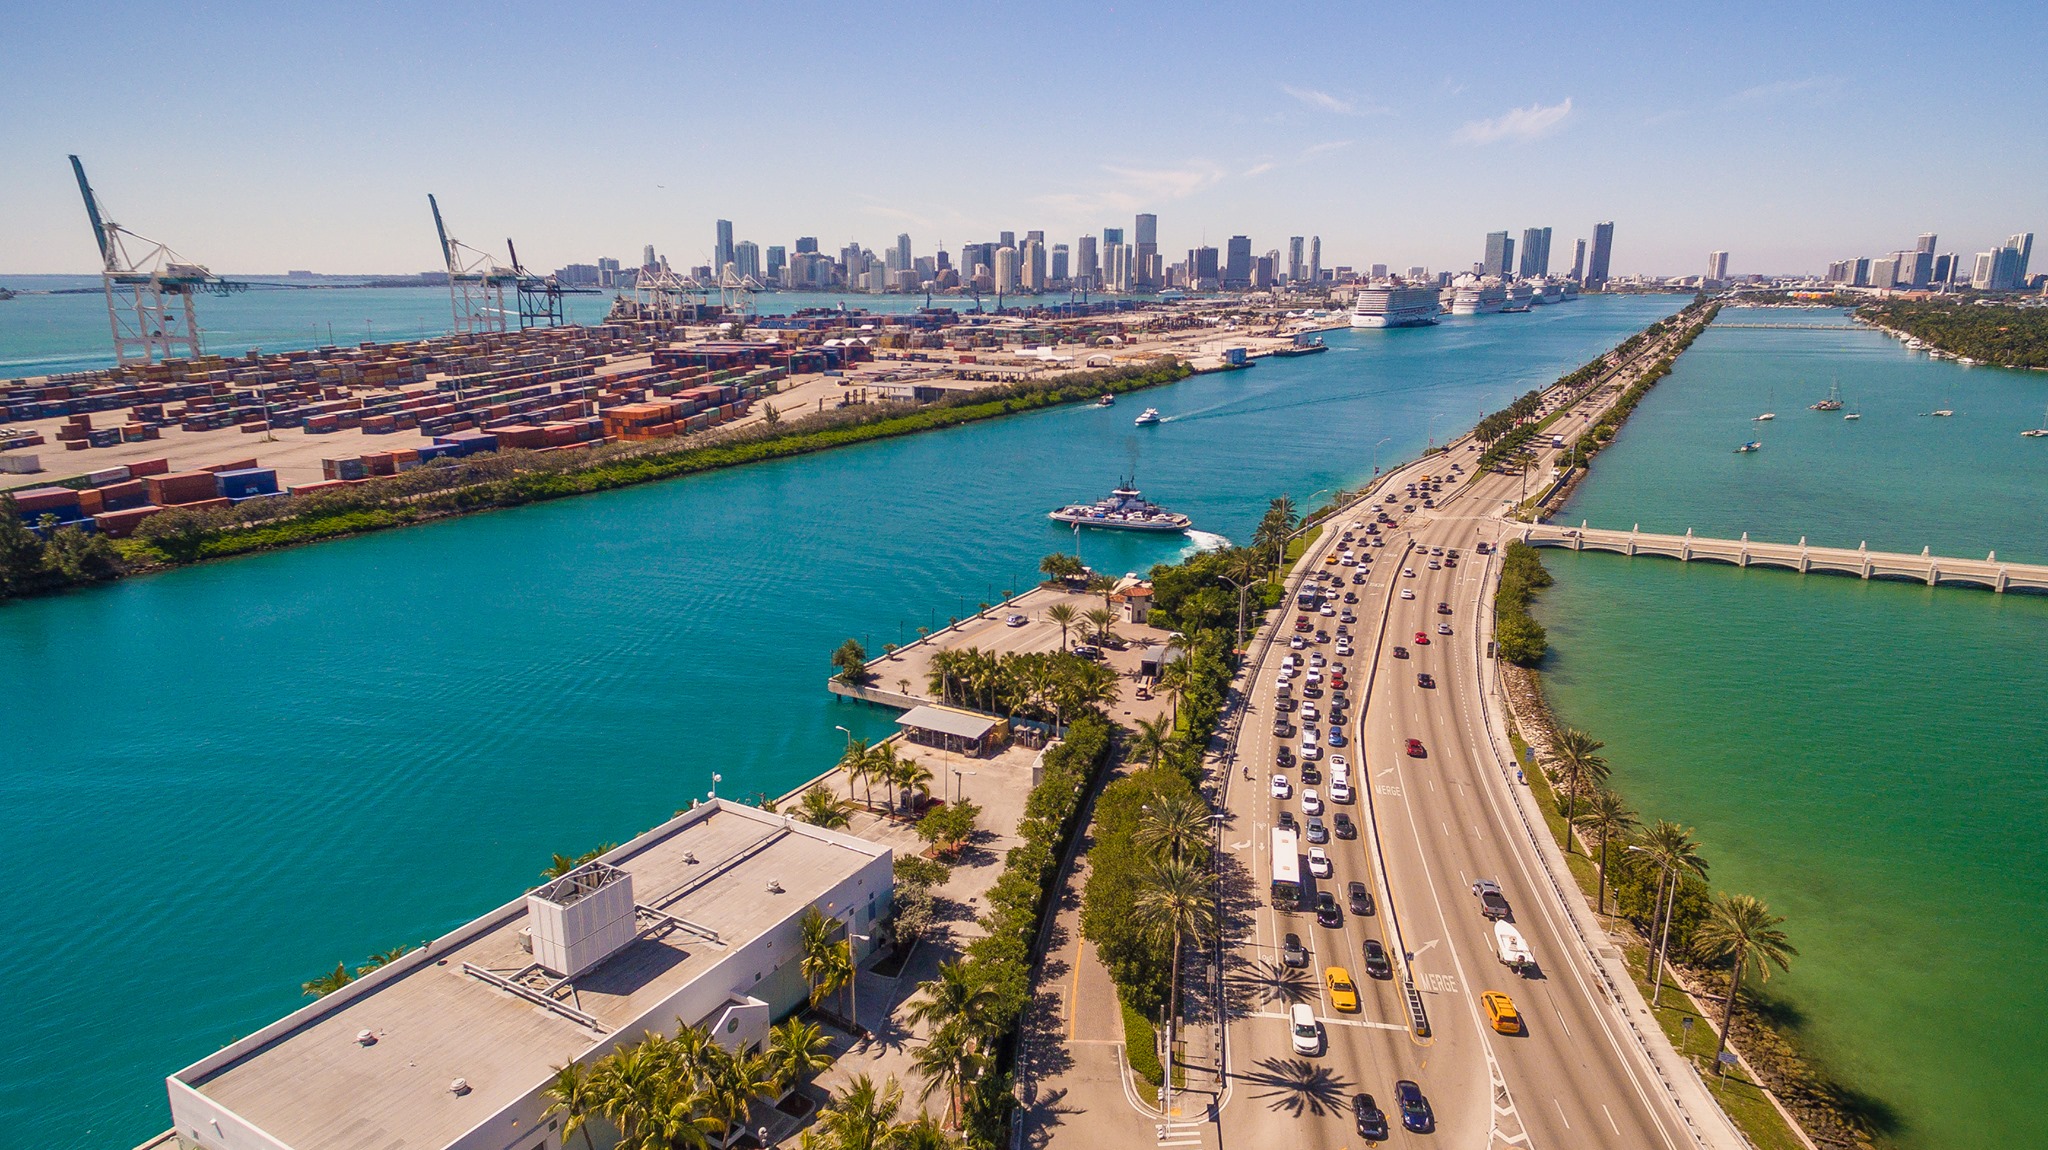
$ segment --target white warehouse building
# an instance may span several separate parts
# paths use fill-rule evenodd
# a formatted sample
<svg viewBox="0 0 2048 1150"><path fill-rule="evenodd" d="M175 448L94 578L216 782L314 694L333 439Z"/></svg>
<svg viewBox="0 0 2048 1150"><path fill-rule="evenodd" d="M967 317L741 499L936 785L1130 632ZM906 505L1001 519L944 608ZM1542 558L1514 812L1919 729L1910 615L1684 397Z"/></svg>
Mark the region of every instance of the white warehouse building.
<svg viewBox="0 0 2048 1150"><path fill-rule="evenodd" d="M151 1145L176 1144L190 1150L560 1150L559 1115L547 1118L542 1091L557 1065L593 1060L650 1032L673 1033L680 1022L704 1026L721 1045L737 1050L764 1044L769 1024L804 1001L798 918L812 905L861 936L890 911L893 857L887 846L714 799L350 984L168 1078L173 1129Z"/></svg>

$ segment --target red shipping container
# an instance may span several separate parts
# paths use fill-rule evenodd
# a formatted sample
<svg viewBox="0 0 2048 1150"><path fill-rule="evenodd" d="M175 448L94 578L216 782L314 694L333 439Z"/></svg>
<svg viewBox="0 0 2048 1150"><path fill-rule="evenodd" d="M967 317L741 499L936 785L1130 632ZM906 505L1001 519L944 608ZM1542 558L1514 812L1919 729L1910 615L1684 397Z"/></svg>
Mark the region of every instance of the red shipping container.
<svg viewBox="0 0 2048 1150"><path fill-rule="evenodd" d="M218 497L218 484L213 472L200 471L148 477L145 481L151 502L160 506L184 505Z"/></svg>
<svg viewBox="0 0 2048 1150"><path fill-rule="evenodd" d="M247 459L234 462L210 465L202 467L198 470L210 473L229 471L256 469L259 465L257 458L252 457Z"/></svg>
<svg viewBox="0 0 2048 1150"><path fill-rule="evenodd" d="M159 512L161 508L154 506L145 506L131 509L105 512L94 517L99 532L111 538L125 538L132 534L138 524L144 519Z"/></svg>
<svg viewBox="0 0 2048 1150"><path fill-rule="evenodd" d="M84 515L97 515L106 510L103 492L97 489L85 489L77 492L79 510Z"/></svg>
<svg viewBox="0 0 2048 1150"><path fill-rule="evenodd" d="M76 515L64 516L61 512L79 507L82 492L66 487L41 487L12 493L19 512L46 512L59 513L62 518L76 518Z"/></svg>

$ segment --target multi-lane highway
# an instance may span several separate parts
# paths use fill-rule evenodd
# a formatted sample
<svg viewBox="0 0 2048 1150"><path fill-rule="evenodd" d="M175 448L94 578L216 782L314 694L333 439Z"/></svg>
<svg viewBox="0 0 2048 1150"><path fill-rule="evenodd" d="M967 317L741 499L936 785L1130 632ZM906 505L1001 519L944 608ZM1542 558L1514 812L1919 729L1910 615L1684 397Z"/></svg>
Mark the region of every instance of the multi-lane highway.
<svg viewBox="0 0 2048 1150"><path fill-rule="evenodd" d="M1247 701L1222 802L1225 885L1234 896L1223 966L1229 1019L1217 1138L1224 1147L1281 1138L1304 1147L1360 1146L1351 1107L1364 1092L1386 1113L1392 1143L1650 1149L1736 1146L1736 1135L1651 1028L1608 940L1570 884L1507 750L1486 616L1507 526L1500 513L1523 489L1520 477L1473 473L1478 451L1465 441L1399 471L1330 521L1301 563L1281 617L1252 654L1239 685ZM1285 811L1305 830L1304 791L1317 791L1326 828L1343 812L1359 834L1322 843L1333 874L1309 881L1345 906L1347 883L1366 883L1376 907L1320 925L1306 892L1298 909L1273 905L1271 833ZM1499 960L1497 932L1471 889L1481 879L1497 882L1535 964L1518 972ZM1429 1134L1404 1131L1394 1092L1402 1079L1419 1085L1432 1111ZM1311 1005L1323 1032L1314 1055L1295 1052L1286 1015L1295 1002ZM1481 1007L1485 991L1506 993L1524 1020L1517 1035L1495 1030ZM1289 682L1290 703L1278 701L1280 671L1289 654L1310 665L1321 655L1316 697L1304 698L1304 674ZM1324 973L1342 966L1360 989L1358 1010L1339 1010ZM1391 977L1367 978L1362 957L1368 939L1382 941L1393 957ZM1558 422L1570 437L1615 389L1602 388ZM1348 762L1353 801L1331 802L1334 755ZM1281 947L1291 933L1310 951L1306 967L1286 965ZM1330 614L1295 606L1300 588L1323 590ZM1317 731L1321 758L1303 760L1303 732ZM1342 709L1330 676L1343 668ZM1273 774L1286 776L1287 798L1276 795Z"/></svg>

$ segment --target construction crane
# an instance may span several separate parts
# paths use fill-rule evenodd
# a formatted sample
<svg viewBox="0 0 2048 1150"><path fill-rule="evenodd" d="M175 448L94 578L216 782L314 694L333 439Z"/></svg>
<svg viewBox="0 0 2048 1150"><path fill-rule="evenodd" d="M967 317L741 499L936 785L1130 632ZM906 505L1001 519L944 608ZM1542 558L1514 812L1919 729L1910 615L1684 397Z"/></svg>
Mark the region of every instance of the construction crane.
<svg viewBox="0 0 2048 1150"><path fill-rule="evenodd" d="M541 276L528 272L520 262L513 242L508 236L507 245L515 275L519 320L521 329L539 326L556 326L563 323L563 290L555 275Z"/></svg>
<svg viewBox="0 0 2048 1150"><path fill-rule="evenodd" d="M193 297L202 294L225 295L247 289L245 284L222 280L203 266L186 261L167 245L129 230L107 217L88 181L78 155L69 156L101 254L103 283L117 364L124 366L200 357L202 346Z"/></svg>
<svg viewBox="0 0 2048 1150"><path fill-rule="evenodd" d="M449 279L454 334L504 333L508 327L504 295L508 285L518 291L519 273L498 263L494 255L468 246L448 233L434 196L430 192L429 200Z"/></svg>

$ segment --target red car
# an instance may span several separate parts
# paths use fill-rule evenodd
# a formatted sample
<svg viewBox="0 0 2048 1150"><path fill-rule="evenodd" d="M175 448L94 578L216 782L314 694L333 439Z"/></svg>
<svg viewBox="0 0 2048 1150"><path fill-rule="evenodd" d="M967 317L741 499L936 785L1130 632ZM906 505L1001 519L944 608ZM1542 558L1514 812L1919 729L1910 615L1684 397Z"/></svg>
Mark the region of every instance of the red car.
<svg viewBox="0 0 2048 1150"><path fill-rule="evenodd" d="M1311 630L1313 625L1305 614L1297 617L1294 628L1297 632L1305 632Z"/></svg>
<svg viewBox="0 0 2048 1150"><path fill-rule="evenodd" d="M1429 639L1426 633L1418 631L1414 635L1414 643L1417 645L1429 645Z"/></svg>
<svg viewBox="0 0 2048 1150"><path fill-rule="evenodd" d="M1406 742L1406 753L1411 757L1425 757L1426 753L1424 746L1419 739L1409 738Z"/></svg>

